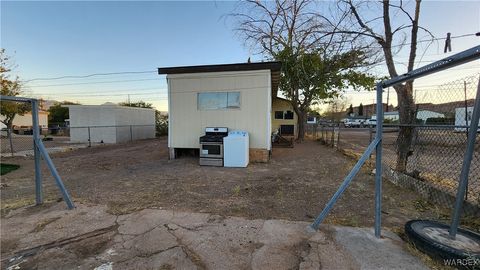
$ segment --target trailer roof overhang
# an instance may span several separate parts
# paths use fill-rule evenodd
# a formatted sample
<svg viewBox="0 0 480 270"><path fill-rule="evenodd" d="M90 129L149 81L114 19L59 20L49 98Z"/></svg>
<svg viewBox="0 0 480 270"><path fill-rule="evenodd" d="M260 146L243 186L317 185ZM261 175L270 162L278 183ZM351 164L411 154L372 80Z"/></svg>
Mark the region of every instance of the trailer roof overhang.
<svg viewBox="0 0 480 270"><path fill-rule="evenodd" d="M272 97L276 97L277 95L280 78L281 66L281 62L275 61L269 62L243 63L228 64L208 65L188 66L172 67L158 68L158 74L174 74L197 73L221 72L236 71L242 71L265 70L270 70L271 74Z"/></svg>

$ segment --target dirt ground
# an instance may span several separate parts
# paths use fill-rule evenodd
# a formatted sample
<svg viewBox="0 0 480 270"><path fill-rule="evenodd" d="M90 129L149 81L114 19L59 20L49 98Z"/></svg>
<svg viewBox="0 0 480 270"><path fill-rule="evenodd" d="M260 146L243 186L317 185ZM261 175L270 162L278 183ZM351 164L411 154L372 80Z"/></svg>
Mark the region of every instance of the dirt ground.
<svg viewBox="0 0 480 270"><path fill-rule="evenodd" d="M271 161L265 164L254 163L245 168L202 167L198 165L198 157L184 157L174 160L168 160L166 137L123 144L100 146L53 154L52 158L70 193L76 201L103 205L107 205L109 213L124 214L148 207L160 207L164 209L200 212L229 216L239 216L251 219L283 219L299 221L311 221L319 214L326 203L334 193L355 162L331 148L322 145L316 141L306 141L291 148L274 148ZM328 223L355 226L373 226L374 191L374 178L370 173L372 169L363 169L335 206L327 221ZM438 218L439 212L438 208L427 203L414 193L384 181L383 190L383 226L398 228L403 226L406 221L413 218L426 218L432 216ZM5 162L19 164L21 168L2 177L1 201L3 215L12 209L33 203L34 199L33 160L29 158L16 157L5 159ZM58 199L60 195L44 163L43 167L45 199L51 201Z"/></svg>

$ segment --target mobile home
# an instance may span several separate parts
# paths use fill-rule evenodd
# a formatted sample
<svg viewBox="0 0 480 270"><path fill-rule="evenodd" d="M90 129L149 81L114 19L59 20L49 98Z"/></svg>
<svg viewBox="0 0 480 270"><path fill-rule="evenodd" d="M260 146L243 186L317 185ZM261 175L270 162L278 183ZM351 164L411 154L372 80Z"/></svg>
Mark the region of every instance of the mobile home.
<svg viewBox="0 0 480 270"><path fill-rule="evenodd" d="M177 67L158 68L159 74L166 74L168 89L168 102L169 124L168 145L171 159L176 158L178 151L182 149L200 149L199 137L205 134L206 128L211 127L223 127L229 130L240 130L248 132L249 138L249 153L250 161L265 162L269 160L271 152L271 135L273 130L279 128L283 125L290 125L289 130L295 132L296 117L290 104L282 100L276 99L277 95L281 64L280 62L262 62L258 63L248 63L213 65ZM279 115L273 115L274 111ZM282 115L280 120L280 111Z"/></svg>

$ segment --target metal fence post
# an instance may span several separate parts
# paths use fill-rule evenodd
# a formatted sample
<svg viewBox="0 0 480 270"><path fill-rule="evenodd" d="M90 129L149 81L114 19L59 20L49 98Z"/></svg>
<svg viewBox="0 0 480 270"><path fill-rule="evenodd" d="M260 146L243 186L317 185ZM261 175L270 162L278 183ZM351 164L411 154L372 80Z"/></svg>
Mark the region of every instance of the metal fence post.
<svg viewBox="0 0 480 270"><path fill-rule="evenodd" d="M133 141L133 136L132 125L130 125L130 141Z"/></svg>
<svg viewBox="0 0 480 270"><path fill-rule="evenodd" d="M36 204L39 205L43 203L42 181L40 161L40 155L38 146L38 142L40 139L39 125L38 112L38 100L31 100L32 112L33 139L34 156L35 172L35 184Z"/></svg>
<svg viewBox="0 0 480 270"><path fill-rule="evenodd" d="M377 105L376 103L377 119L376 134L375 139L378 143L376 146L376 160L375 183L375 236L379 239L381 236L381 211L382 189L382 150L383 128L383 87L381 83L378 83L376 88L377 94Z"/></svg>
<svg viewBox="0 0 480 270"><path fill-rule="evenodd" d="M14 156L13 142L12 135L12 128L8 128L7 131L7 133L9 140L11 155L12 156Z"/></svg>
<svg viewBox="0 0 480 270"><path fill-rule="evenodd" d="M88 144L89 142L88 147L91 147L91 135L90 126L87 127L88 133Z"/></svg>
<svg viewBox="0 0 480 270"><path fill-rule="evenodd" d="M73 209L75 207L73 202L60 177L53 163L53 162L49 156L47 150L39 138L37 141L37 145L38 149L42 155L47 164L56 183L62 194L62 196L67 205L69 209Z"/></svg>
<svg viewBox="0 0 480 270"><path fill-rule="evenodd" d="M464 160L461 171L459 184L456 197L455 206L452 216L452 220L450 229L449 234L451 238L455 238L458 229L459 221L467 184L468 182L468 178L475 145L476 135L478 128L480 116L480 80L479 80L473 112L472 117L470 124L470 128L468 133L468 137L465 154L464 155Z"/></svg>
<svg viewBox="0 0 480 270"><path fill-rule="evenodd" d="M335 134L335 129L334 125L332 125L332 129L331 140L332 148L334 148L334 144L335 144L334 140Z"/></svg>

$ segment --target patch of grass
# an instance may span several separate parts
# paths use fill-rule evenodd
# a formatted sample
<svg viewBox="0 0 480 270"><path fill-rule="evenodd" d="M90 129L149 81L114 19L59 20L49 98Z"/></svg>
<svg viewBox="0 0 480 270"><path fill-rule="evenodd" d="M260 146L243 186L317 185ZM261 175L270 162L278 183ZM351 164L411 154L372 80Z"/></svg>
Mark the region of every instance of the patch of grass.
<svg viewBox="0 0 480 270"><path fill-rule="evenodd" d="M35 204L35 198L31 196L27 197L3 201L1 202L0 213L0 217L5 217L10 211L24 207L29 206L34 206ZM57 202L58 198L57 196L49 195L45 195L44 197L44 201L43 206L48 205L48 204ZM75 198L74 201L75 203Z"/></svg>
<svg viewBox="0 0 480 270"><path fill-rule="evenodd" d="M425 212L431 209L434 206L429 202L423 199L413 200L413 204L416 210L420 212Z"/></svg>
<svg viewBox="0 0 480 270"><path fill-rule="evenodd" d="M241 188L240 187L238 184L237 186L235 186L232 190L233 195L238 196L240 193Z"/></svg>
<svg viewBox="0 0 480 270"><path fill-rule="evenodd" d="M275 196L278 200L282 200L284 196L284 194L282 190L277 190L275 194Z"/></svg>
<svg viewBox="0 0 480 270"><path fill-rule="evenodd" d="M52 223L61 218L62 217L51 217L53 218L48 218L40 221L35 225L34 229L31 230L31 233L39 232L43 230L48 224Z"/></svg>
<svg viewBox="0 0 480 270"><path fill-rule="evenodd" d="M13 164L0 163L0 175L4 175L12 171L19 169L20 167L19 165Z"/></svg>
<svg viewBox="0 0 480 270"><path fill-rule="evenodd" d="M140 207L127 202L118 202L112 201L107 203L107 208L106 212L113 215L122 215L129 214L133 212L142 210L148 207L147 206L141 207Z"/></svg>
<svg viewBox="0 0 480 270"><path fill-rule="evenodd" d="M362 155L363 153L363 151L361 151L361 152L350 149L345 149L341 148L337 150L339 151L344 155L348 157L354 159L352 160L358 161ZM375 168L375 164L373 160L373 156L372 154L372 158L367 160L363 166L369 170L371 170Z"/></svg>
<svg viewBox="0 0 480 270"><path fill-rule="evenodd" d="M326 219L326 223L334 225L346 226L353 227L360 227L361 225L361 223L358 217L356 216L340 217L336 217L332 215Z"/></svg>
<svg viewBox="0 0 480 270"><path fill-rule="evenodd" d="M472 215L466 215L461 218L461 225L466 227L467 228L480 233L480 218L479 220L478 216Z"/></svg>
<svg viewBox="0 0 480 270"><path fill-rule="evenodd" d="M2 217L9 213L12 210L31 205L35 204L35 199L33 198L20 198L20 199L2 202L1 205L1 215Z"/></svg>

